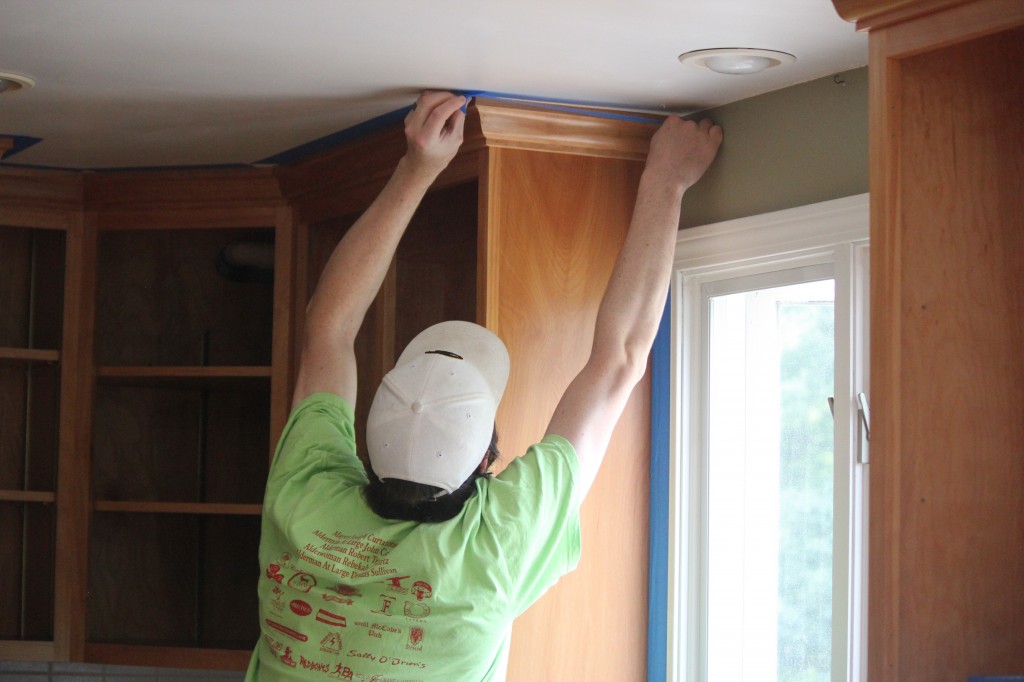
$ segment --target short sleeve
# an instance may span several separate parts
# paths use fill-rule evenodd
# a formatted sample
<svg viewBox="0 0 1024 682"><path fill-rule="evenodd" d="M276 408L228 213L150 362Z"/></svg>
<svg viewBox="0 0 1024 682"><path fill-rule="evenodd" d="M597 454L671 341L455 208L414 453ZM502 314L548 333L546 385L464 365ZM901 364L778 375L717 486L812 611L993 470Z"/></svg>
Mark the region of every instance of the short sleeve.
<svg viewBox="0 0 1024 682"><path fill-rule="evenodd" d="M581 550L578 494L576 490L578 475L578 459L572 445L562 437L549 435L540 443L531 447L523 456L516 459L497 477L488 481L485 509L504 549L511 583L510 594L515 595L515 616L520 615L562 577L578 565Z"/></svg>
<svg viewBox="0 0 1024 682"><path fill-rule="evenodd" d="M317 393L308 397L294 409L287 422L280 438L268 478L268 497L287 484L303 483L318 473L328 472L352 485L364 485L367 481L365 469L356 453L353 409L349 403L339 396L328 393Z"/></svg>

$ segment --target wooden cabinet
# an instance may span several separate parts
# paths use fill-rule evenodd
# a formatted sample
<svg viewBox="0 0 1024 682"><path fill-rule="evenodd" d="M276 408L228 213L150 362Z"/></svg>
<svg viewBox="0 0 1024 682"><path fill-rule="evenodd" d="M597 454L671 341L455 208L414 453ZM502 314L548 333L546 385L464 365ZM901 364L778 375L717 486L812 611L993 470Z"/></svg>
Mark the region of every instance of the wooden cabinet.
<svg viewBox="0 0 1024 682"><path fill-rule="evenodd" d="M81 226L81 177L75 173L6 171L0 192L0 482L0 658L67 659L74 616L64 599L73 592L84 568L67 542L86 520L82 515L72 519L58 511L75 507L82 499L76 480L60 463L81 454L76 436L77 402L82 390L81 358L74 342L81 331L80 310L86 303L80 292L84 253Z"/></svg>
<svg viewBox="0 0 1024 682"><path fill-rule="evenodd" d="M82 657L85 661L211 668L244 668L258 633L257 607L250 596L260 574L255 558L259 541L262 494L272 446L285 412L288 336L274 311L286 310L289 284L277 282L277 232L288 234L288 224L278 225L280 196L268 171L241 170L182 173L111 174L86 179L84 203L95 249L90 280L94 304L90 311L92 375L88 430L91 446L86 598L79 626L83 632ZM240 249L271 256L263 267L234 265L231 255Z"/></svg>
<svg viewBox="0 0 1024 682"><path fill-rule="evenodd" d="M1024 192L1020 181L1024 170L1024 89L1020 66L1024 57L1024 4L1019 1L876 2L833 0L839 13L869 31L872 240L872 439L870 509L868 672L871 681L963 681L970 675L1024 674L1024 356Z"/></svg>
<svg viewBox="0 0 1024 682"><path fill-rule="evenodd" d="M0 421L0 536L0 602L12 606L0 614L0 638L7 640L52 640L56 480L58 446L57 431L51 427L59 419L60 387L60 360L65 234L62 230L19 227L0 227L0 311Z"/></svg>
<svg viewBox="0 0 1024 682"><path fill-rule="evenodd" d="M58 537L25 559L56 585L52 597L0 581L0 637L11 639L0 652L8 657L242 670L258 632L255 592L260 505L270 452L288 414L306 303L333 247L387 180L406 146L398 126L374 133L287 168L60 175L64 195L44 172L0 194L4 259L28 261L34 239L43 259L59 259L62 232L35 231L40 206L67 222L63 342L50 341L54 320L32 315L42 351L21 337L0 338L3 400L5 440L8 422L27 434L26 366L40 379L59 371L64 383L33 390L32 416L52 424L60 395L60 448L53 428L32 441L52 464L29 474L47 480L30 485L4 440L0 522L19 529L11 541L4 526L4 553L23 552L23 528ZM417 211L359 337L359 424L383 375L407 342L424 327L445 319L475 320L497 332L509 346L513 370L497 423L505 464L541 437L558 398L587 356L597 307L626 231L652 126L480 100L470 109L464 146ZM641 679L645 671L649 385L644 382L629 405L583 512L584 554L581 566L519 620L514 630L509 679ZM273 243L274 269L270 281L233 282L217 272L217 259L226 246ZM27 263L12 282L0 278L0 295L28 302ZM55 295L36 286L36 303L50 312ZM29 622L17 614L26 592L34 599ZM28 519L20 509L31 504L43 511ZM23 172L0 170L5 179L22 180Z"/></svg>

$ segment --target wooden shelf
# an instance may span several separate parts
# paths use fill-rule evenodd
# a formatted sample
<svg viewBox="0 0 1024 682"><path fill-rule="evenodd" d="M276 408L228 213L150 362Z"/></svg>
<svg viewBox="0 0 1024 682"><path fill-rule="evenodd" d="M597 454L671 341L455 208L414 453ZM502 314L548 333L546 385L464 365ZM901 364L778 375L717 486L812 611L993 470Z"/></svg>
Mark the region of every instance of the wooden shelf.
<svg viewBox="0 0 1024 682"><path fill-rule="evenodd" d="M206 648L129 644L85 643L85 661L89 663L102 663L122 665L149 666L161 666L177 668L198 668L208 670L245 670L252 653L251 649L214 649Z"/></svg>
<svg viewBox="0 0 1024 682"><path fill-rule="evenodd" d="M1 640L0 645L0 661L52 661L57 660L56 649L53 641L17 640Z"/></svg>
<svg viewBox="0 0 1024 682"><path fill-rule="evenodd" d="M271 378L271 368L267 366L102 366L97 368L97 379L105 384L151 386L187 387L192 386L211 387L224 385L228 386L255 380L262 380Z"/></svg>
<svg viewBox="0 0 1024 682"><path fill-rule="evenodd" d="M55 363L60 361L60 354L58 350L5 347L0 347L0 362L9 361L29 363Z"/></svg>
<svg viewBox="0 0 1024 682"><path fill-rule="evenodd" d="M0 490L0 502L22 502L45 503L55 503L56 496L54 492L23 490Z"/></svg>
<svg viewBox="0 0 1024 682"><path fill-rule="evenodd" d="M210 515L260 515L262 510L262 504L216 503L141 501L110 501L98 500L93 503L93 511L106 512L131 513L156 513Z"/></svg>

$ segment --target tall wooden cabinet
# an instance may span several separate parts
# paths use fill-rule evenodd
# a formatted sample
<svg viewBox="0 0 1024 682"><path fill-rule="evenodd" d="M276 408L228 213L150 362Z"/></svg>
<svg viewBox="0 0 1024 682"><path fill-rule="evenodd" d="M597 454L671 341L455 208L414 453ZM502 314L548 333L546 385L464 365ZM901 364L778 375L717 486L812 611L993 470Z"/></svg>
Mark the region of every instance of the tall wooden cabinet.
<svg viewBox="0 0 1024 682"><path fill-rule="evenodd" d="M334 245L383 186L406 146L397 125L284 168L132 173L46 174L0 169L8 189L0 191L0 300L20 311L0 333L0 399L3 457L0 473L1 553L12 569L0 574L0 657L242 669L258 633L255 597L260 502L270 450L287 416L306 303ZM590 333L601 294L625 234L652 126L479 100L469 111L465 144L418 210L359 337L359 414L364 416L376 386L406 342L423 328L442 319L472 319L496 331L509 345L513 370L497 423L505 464L542 436L556 401L589 353ZM630 402L583 513L584 557L580 567L521 618L514 629L509 679L641 679L645 672L649 385L644 382ZM216 270L223 249L241 243L274 250L273 278L234 282Z"/></svg>
<svg viewBox="0 0 1024 682"><path fill-rule="evenodd" d="M1024 2L1013 0L902 2L867 0L833 0L839 13L869 33L872 233L872 415L868 643L868 672L871 682L964 681L970 675L1024 674L1024 267L1024 68Z"/></svg>

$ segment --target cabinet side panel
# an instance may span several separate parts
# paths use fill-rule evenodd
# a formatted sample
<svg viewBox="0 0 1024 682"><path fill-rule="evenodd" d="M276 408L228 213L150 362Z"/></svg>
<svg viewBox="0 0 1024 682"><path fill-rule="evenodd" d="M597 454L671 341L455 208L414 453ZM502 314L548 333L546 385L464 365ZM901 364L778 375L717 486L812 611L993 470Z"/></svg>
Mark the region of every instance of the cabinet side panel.
<svg viewBox="0 0 1024 682"><path fill-rule="evenodd" d="M487 290L497 289L497 310L488 309L488 320L507 344L511 357L511 375L498 420L500 444L506 463L542 437L559 397L589 356L597 308L628 227L641 167L635 162L503 149L492 151L488 174L487 220L488 250L495 258L488 274ZM637 389L620 422L600 474L582 510L583 554L579 569L561 581L518 620L514 628L508 680L636 680L644 678L646 646L649 420L649 383L646 379ZM488 293L489 308L495 303Z"/></svg>
<svg viewBox="0 0 1024 682"><path fill-rule="evenodd" d="M973 674L1009 674L1024 670L1024 554L1019 550L1024 533L1024 425L1019 408L1024 402L1024 286L1021 176L1024 169L1024 125L1020 116L1024 92L1017 65L1024 56L1024 31L1015 30L902 60L899 196L902 342L902 384L893 398L900 402L899 478L901 485L895 508L871 513L897 513L901 521L899 552L899 664L895 672L899 680L962 680ZM872 587L872 599L888 599Z"/></svg>

